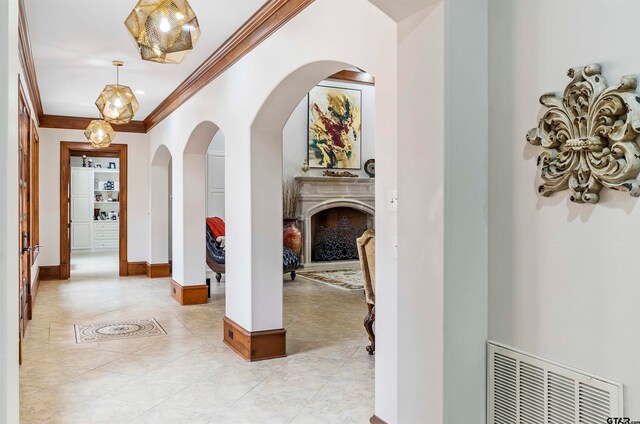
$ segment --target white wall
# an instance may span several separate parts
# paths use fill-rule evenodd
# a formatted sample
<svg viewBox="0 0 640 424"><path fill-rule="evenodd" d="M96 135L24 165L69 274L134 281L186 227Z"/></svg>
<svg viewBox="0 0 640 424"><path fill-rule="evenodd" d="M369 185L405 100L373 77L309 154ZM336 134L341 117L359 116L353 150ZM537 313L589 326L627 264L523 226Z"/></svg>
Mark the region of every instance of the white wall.
<svg viewBox="0 0 640 424"><path fill-rule="evenodd" d="M624 193L603 189L599 205L582 205L570 203L566 191L544 199L536 193L538 181L536 159L541 149L528 145L524 136L537 122L540 95L548 91L562 92L568 81L566 71L571 67L600 63L606 80L610 85L618 84L621 75L640 74L637 22L640 11L640 2L619 0L579 1L522 1L490 0L490 160L489 164L490 260L489 336L493 340L623 383L625 387L625 417L640 418L640 339L638 335L640 287L636 265L640 246L640 201Z"/></svg>
<svg viewBox="0 0 640 424"><path fill-rule="evenodd" d="M218 131L215 135L209 146L207 153L207 217L221 217L224 221L225 215L225 139L222 131Z"/></svg>
<svg viewBox="0 0 640 424"><path fill-rule="evenodd" d="M0 424L16 424L19 419L19 409L18 382L19 378L18 361L18 319L19 315L18 300L18 253L19 249L18 224L18 102L17 76L19 71L17 50L18 40L18 0L8 0L0 2L0 200L0 284Z"/></svg>
<svg viewBox="0 0 640 424"><path fill-rule="evenodd" d="M291 177L302 175L301 168L305 159L307 159L308 117L308 101L306 95L292 113L283 130L283 176L285 180ZM347 170L362 177L369 178L364 169L364 163L369 159L375 158L375 86L351 83L333 80L326 80L319 83L319 85L362 90L362 129L361 152L361 170ZM309 176L322 176L323 169L311 169L307 172Z"/></svg>
<svg viewBox="0 0 640 424"><path fill-rule="evenodd" d="M444 3L399 22L398 39L399 96L398 105L398 162L403 165L398 168L398 193L399 201L398 224L398 281L405 282L398 287L397 301L398 311L397 335L385 342L395 346L394 359L399 365L396 370L376 367L376 390L383 383L397 378L396 387L406 388L397 400L397 408L386 399L377 400L376 411L382 419L404 422L442 423L444 415L443 405L444 309L444 142ZM412 208L402 208L405 199L412 199ZM423 337L415 337L415 325L420 326Z"/></svg>
<svg viewBox="0 0 640 424"><path fill-rule="evenodd" d="M481 0L460 0L440 3L402 21L399 26L398 165L398 283L397 382L398 388L397 421L401 423L448 423L481 422L485 415L485 346L487 335L487 78L487 3ZM377 389L381 375L387 372L376 367ZM376 412L383 406L376 404Z"/></svg>
<svg viewBox="0 0 640 424"><path fill-rule="evenodd" d="M39 130L40 140L40 244L43 246L39 257L41 266L54 265L60 265L60 228L59 224L60 208L60 141L81 142L87 142L83 132L79 130L70 130L48 129L43 128ZM127 250L128 262L149 261L148 243L149 221L149 177L150 173L149 148L149 139L147 134L128 133L120 132L116 135L115 144L128 144L128 206Z"/></svg>

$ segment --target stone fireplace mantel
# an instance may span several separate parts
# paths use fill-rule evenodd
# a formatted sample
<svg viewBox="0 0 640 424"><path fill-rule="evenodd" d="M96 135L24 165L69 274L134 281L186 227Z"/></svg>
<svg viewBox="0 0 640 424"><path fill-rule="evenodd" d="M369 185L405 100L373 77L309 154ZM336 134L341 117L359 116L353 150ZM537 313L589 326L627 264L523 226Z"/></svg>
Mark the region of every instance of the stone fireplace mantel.
<svg viewBox="0 0 640 424"><path fill-rule="evenodd" d="M303 248L301 260L302 267L306 270L333 270L358 268L358 261L312 262L312 218L315 214L328 209L342 207L350 208L365 213L368 217L367 228L374 228L375 204L375 179L369 178L337 177L314 177L301 176L295 178L300 187L298 220L302 222Z"/></svg>

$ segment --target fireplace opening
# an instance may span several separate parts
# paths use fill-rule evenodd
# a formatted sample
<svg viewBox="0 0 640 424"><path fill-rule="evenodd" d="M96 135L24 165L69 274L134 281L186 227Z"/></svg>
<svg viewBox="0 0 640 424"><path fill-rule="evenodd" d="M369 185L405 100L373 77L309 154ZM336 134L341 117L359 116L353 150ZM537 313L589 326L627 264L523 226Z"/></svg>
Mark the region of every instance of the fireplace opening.
<svg viewBox="0 0 640 424"><path fill-rule="evenodd" d="M369 225L370 219L369 215L361 211L347 207L337 207L320 211L311 218L311 230L312 238L311 242L312 250L312 261L319 262L350 260L358 260L357 244L356 239L360 237L367 229Z"/></svg>

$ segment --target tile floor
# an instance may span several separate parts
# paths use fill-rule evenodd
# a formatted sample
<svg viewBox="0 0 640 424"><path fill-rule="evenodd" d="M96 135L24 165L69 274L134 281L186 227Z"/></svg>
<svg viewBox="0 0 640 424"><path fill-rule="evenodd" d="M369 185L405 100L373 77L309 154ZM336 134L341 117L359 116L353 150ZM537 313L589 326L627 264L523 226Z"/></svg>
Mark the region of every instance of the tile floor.
<svg viewBox="0 0 640 424"><path fill-rule="evenodd" d="M74 255L71 281L44 282L39 291L33 320L29 324L23 352L24 362L21 369L21 424L74 423L136 424L291 423L367 423L374 410L374 360L364 350L367 340L362 324L366 309L362 293L343 291L305 280L285 281L285 321L288 357L276 360L246 363L222 343L222 319L224 315L224 284L214 285L208 305L180 307L169 296L169 279L150 280L144 277L117 278L117 260L112 263L108 253L101 256ZM145 318L154 316L169 334L162 336L84 344L75 344L73 324Z"/></svg>

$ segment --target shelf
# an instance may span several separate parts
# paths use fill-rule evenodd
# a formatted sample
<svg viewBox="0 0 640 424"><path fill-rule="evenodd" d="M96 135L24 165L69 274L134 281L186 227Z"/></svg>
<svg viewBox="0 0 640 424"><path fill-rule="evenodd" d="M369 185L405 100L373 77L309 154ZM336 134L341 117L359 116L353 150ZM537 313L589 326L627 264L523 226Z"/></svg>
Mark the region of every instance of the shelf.
<svg viewBox="0 0 640 424"><path fill-rule="evenodd" d="M107 192L118 192L121 190L112 190L98 189L94 189L94 191Z"/></svg>
<svg viewBox="0 0 640 424"><path fill-rule="evenodd" d="M91 168L97 173L117 173L120 171L117 169L99 168Z"/></svg>
<svg viewBox="0 0 640 424"><path fill-rule="evenodd" d="M117 201L107 202L105 201L94 201L95 204L118 204L121 202Z"/></svg>

